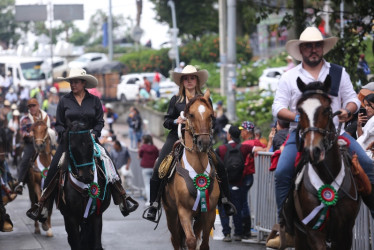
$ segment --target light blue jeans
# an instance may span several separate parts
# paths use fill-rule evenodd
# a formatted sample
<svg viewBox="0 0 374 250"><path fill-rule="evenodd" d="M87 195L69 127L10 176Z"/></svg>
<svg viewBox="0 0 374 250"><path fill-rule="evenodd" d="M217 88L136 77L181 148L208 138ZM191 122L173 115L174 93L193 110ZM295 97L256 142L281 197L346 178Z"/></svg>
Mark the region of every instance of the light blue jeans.
<svg viewBox="0 0 374 250"><path fill-rule="evenodd" d="M150 202L150 180L152 176L153 173L153 169L151 168L146 168L142 167L142 171L143 181L145 186L146 196L147 202Z"/></svg>
<svg viewBox="0 0 374 250"><path fill-rule="evenodd" d="M292 184L295 167L295 161L297 153L296 140L296 131L291 132L288 140L280 156L277 167L275 173L275 189L278 217L280 216L283 203L287 197L289 191ZM353 152L357 154L359 162L365 172L369 178L370 182L374 185L374 167L373 162L367 155L361 146L357 142L353 137L346 133L342 135L350 141L349 151L352 155Z"/></svg>

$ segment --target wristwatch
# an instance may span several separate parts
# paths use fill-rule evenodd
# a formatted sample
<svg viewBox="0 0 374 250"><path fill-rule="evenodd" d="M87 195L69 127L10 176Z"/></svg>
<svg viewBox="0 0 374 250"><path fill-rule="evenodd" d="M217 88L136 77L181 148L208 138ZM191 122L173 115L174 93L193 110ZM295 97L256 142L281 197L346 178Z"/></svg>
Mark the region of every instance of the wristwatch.
<svg viewBox="0 0 374 250"><path fill-rule="evenodd" d="M346 112L347 110L348 118L352 116L352 113L349 109L345 108Z"/></svg>

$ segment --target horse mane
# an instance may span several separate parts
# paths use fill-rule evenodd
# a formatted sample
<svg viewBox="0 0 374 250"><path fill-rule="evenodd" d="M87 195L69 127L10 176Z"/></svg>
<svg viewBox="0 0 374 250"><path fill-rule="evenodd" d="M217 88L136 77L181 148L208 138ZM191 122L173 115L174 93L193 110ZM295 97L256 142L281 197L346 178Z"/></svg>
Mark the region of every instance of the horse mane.
<svg viewBox="0 0 374 250"><path fill-rule="evenodd" d="M198 100L204 103L211 109L213 109L212 106L209 101L206 100L203 95L197 95L193 98L192 98L186 106L185 111L185 113L189 113L189 110L193 103Z"/></svg>

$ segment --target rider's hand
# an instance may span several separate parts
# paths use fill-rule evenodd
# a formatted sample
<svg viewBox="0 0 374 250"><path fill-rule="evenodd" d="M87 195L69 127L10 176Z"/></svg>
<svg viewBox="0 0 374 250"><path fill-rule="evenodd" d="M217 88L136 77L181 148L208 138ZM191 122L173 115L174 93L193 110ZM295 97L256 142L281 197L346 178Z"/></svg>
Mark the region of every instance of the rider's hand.
<svg viewBox="0 0 374 250"><path fill-rule="evenodd" d="M348 112L346 109L340 109L341 113L338 115L339 121L339 122L343 123L349 120L352 117L349 117Z"/></svg>
<svg viewBox="0 0 374 250"><path fill-rule="evenodd" d="M176 119L176 123L179 124L184 124L185 122L185 120L180 116Z"/></svg>

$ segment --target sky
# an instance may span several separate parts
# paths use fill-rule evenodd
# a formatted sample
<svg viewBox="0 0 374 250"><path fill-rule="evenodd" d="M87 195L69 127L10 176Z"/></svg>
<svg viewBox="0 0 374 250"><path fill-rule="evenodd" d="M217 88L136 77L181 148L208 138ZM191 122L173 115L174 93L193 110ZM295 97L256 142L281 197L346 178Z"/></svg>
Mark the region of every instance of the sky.
<svg viewBox="0 0 374 250"><path fill-rule="evenodd" d="M148 0L143 0L143 6L140 26L144 31L143 35L140 41L143 45L151 38L153 48L159 48L162 43L170 39L168 34L169 26L166 24L160 24L154 19L156 15L155 11L153 9L153 4ZM43 4L48 4L50 1L53 4L84 4L84 20L79 20L73 22L81 31L86 31L88 27L90 17L99 9L101 9L107 13L109 13L109 0L16 0L16 5ZM136 22L136 0L112 0L112 15L118 15L122 14L125 18L129 16L134 20L134 26Z"/></svg>

